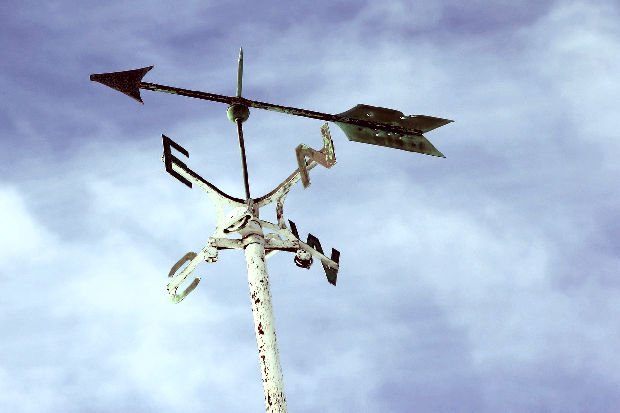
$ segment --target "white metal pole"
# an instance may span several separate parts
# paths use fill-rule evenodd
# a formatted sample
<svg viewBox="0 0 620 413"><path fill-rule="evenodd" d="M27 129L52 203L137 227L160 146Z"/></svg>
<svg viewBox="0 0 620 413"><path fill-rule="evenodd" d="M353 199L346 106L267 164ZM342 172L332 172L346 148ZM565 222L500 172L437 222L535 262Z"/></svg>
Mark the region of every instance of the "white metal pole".
<svg viewBox="0 0 620 413"><path fill-rule="evenodd" d="M266 413L286 413L287 410L283 384L283 378L277 346L268 275L265 260L264 236L260 224L252 219L244 229L247 234L244 238L245 252L252 311L254 321L264 393Z"/></svg>

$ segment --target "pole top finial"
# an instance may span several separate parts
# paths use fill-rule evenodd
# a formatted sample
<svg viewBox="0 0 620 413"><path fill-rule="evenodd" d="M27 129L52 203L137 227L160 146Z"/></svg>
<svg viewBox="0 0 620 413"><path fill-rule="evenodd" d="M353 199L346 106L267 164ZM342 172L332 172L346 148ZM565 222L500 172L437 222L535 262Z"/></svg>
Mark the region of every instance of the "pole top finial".
<svg viewBox="0 0 620 413"><path fill-rule="evenodd" d="M238 66L237 87L236 97L241 97L242 93L242 88L243 66L243 48L240 48L238 62Z"/></svg>

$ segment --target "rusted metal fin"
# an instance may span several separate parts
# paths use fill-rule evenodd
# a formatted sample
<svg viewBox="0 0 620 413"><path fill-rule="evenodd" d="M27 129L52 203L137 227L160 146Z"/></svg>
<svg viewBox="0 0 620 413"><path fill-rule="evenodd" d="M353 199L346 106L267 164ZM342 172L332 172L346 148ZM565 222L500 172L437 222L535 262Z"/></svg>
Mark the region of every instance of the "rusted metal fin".
<svg viewBox="0 0 620 413"><path fill-rule="evenodd" d="M351 141L366 143L441 157L446 157L432 145L422 134L452 122L451 120L423 115L406 116L401 112L396 110L368 105L360 104L349 110L337 115L348 120L335 122ZM350 119L364 121L360 122L350 121ZM363 123L372 123L368 125Z"/></svg>
<svg viewBox="0 0 620 413"><path fill-rule="evenodd" d="M405 116L404 124L408 127L421 131L423 133L430 131L445 125L454 121L451 120L435 117L424 115L412 115L410 116Z"/></svg>
<svg viewBox="0 0 620 413"><path fill-rule="evenodd" d="M405 115L401 112L397 110L363 104L359 104L354 107L336 116L343 118L348 118L366 121L376 124L375 129L381 129L381 126L393 127L397 127L401 128L401 133L421 134L452 122L451 120L423 115ZM371 125L365 125L361 124L358 126L364 126L371 127ZM341 119L337 121L343 122Z"/></svg>
<svg viewBox="0 0 620 413"><path fill-rule="evenodd" d="M394 132L390 132L337 122L336 124L341 128L350 141L358 142L415 152L440 157L445 157L442 153L435 148L422 134L412 134L402 135Z"/></svg>
<svg viewBox="0 0 620 413"><path fill-rule="evenodd" d="M154 67L152 65L147 67L125 71L107 73L93 74L90 75L90 80L103 84L131 97L141 103L143 103L140 94L140 86L142 78Z"/></svg>

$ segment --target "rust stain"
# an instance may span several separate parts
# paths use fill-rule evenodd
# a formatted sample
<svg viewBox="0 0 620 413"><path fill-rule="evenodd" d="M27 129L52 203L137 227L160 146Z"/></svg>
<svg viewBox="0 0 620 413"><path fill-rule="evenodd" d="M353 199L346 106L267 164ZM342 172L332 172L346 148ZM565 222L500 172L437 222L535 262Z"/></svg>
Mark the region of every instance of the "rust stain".
<svg viewBox="0 0 620 413"><path fill-rule="evenodd" d="M258 327L258 331L260 335L263 335L264 333L264 331L262 327L262 323L259 323Z"/></svg>

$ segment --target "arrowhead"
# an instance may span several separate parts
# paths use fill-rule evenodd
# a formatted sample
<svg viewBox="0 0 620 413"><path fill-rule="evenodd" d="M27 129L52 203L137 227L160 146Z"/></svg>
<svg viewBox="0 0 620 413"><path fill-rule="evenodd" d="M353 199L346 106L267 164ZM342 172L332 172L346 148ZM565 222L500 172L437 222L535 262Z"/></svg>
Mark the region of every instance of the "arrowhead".
<svg viewBox="0 0 620 413"><path fill-rule="evenodd" d="M152 66L142 68L117 72L94 74L90 74L90 80L106 85L131 97L141 103L143 103L140 94L140 85L142 78L154 67Z"/></svg>

